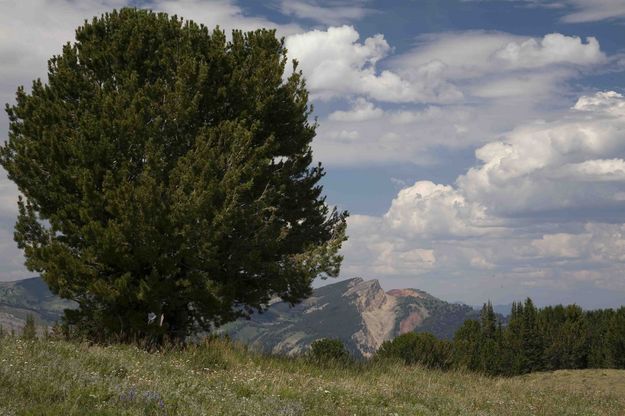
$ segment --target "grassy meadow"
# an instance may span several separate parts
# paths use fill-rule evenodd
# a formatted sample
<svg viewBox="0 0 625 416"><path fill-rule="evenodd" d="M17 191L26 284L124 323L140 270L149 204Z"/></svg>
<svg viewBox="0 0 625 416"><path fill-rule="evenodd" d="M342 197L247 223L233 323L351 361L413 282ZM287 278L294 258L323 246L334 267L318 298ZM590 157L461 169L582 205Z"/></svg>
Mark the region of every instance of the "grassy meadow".
<svg viewBox="0 0 625 416"><path fill-rule="evenodd" d="M625 415L625 370L585 370L535 374L512 378L491 378L463 372L444 372L392 363L374 363L327 366L315 365L305 360L262 356L220 340L182 350L152 353L127 345L100 346L53 340L26 340L7 337L0 339L0 415L524 415Z"/></svg>

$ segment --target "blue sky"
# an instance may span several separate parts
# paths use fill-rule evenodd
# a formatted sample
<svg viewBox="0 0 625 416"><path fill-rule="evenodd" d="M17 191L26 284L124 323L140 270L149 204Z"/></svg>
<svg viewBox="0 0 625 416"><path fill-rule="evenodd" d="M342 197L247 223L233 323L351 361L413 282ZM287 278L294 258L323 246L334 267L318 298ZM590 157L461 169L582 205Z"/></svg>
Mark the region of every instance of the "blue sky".
<svg viewBox="0 0 625 416"><path fill-rule="evenodd" d="M227 30L275 27L306 76L319 126L313 149L328 171L324 184L329 203L351 211L342 277L378 278L385 288L417 287L442 298L476 304L489 299L501 304L530 295L540 303L576 302L586 307L613 307L625 302L625 18L625 0L458 0L386 1L296 0L292 1L114 0L0 0L0 99L11 103L17 86L45 76L46 60L73 37L73 31L84 19L127 4L164 11ZM12 239L17 191L2 172L0 179L0 281L30 276ZM0 116L0 139L6 137L8 120Z"/></svg>

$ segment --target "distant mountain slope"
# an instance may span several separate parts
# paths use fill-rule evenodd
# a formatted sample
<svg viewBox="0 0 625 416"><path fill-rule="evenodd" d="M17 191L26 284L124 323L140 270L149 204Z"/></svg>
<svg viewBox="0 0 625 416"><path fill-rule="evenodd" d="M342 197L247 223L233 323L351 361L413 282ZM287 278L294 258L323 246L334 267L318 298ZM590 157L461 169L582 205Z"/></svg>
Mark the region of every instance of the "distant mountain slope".
<svg viewBox="0 0 625 416"><path fill-rule="evenodd" d="M479 317L479 313L466 305L448 303L417 289L396 289L385 293L377 280L364 281L360 277L317 288L310 298L291 308L284 302L272 303L266 312L254 315L248 320L240 320L224 326L221 330L232 338L265 352L295 354L304 351L314 340L322 338L338 338L356 355L369 357L377 350L383 341L411 331L432 333L441 338L451 338L458 327L467 319Z"/></svg>
<svg viewBox="0 0 625 416"><path fill-rule="evenodd" d="M59 319L62 315L64 309L75 307L73 302L61 299L50 292L46 283L39 277L10 282L0 282L0 325L6 328L20 329L23 325L26 315L33 314L39 323L45 325L50 325Z"/></svg>
<svg viewBox="0 0 625 416"><path fill-rule="evenodd" d="M312 296L292 308L285 302L276 301L263 313L254 314L249 320L241 320L225 325L219 331L260 351L282 354L295 354L306 350L311 343L320 338L340 338L352 353L358 356L369 357L378 349L382 342L407 332L430 332L440 338L451 339L456 330L466 319L477 318L480 314L468 305L445 302L423 291L415 289L395 289L385 293L377 280L364 281L360 278L354 278L315 289ZM61 317L64 309L74 307L74 303L59 298L51 293L45 283L39 277L12 282L0 283L0 325L6 328L18 330L23 326L26 315L32 313L40 324L50 325Z"/></svg>

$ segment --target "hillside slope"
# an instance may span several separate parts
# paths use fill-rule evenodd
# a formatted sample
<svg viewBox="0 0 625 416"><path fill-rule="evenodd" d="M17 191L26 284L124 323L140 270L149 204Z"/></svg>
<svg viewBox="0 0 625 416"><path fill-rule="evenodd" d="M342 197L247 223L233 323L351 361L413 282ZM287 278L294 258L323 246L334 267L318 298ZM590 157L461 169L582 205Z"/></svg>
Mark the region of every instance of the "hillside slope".
<svg viewBox="0 0 625 416"><path fill-rule="evenodd" d="M0 338L0 414L5 415L226 415L249 416L404 415L483 415L512 416L543 415L590 415L619 416L625 414L625 370L589 370L542 373L508 379L485 377L463 372L442 372L388 363L372 363L346 367L316 366L303 360L260 356L218 341L188 350L152 354L127 346L102 347L56 341L29 342Z"/></svg>
<svg viewBox="0 0 625 416"><path fill-rule="evenodd" d="M17 330L23 326L27 314L33 314L37 322L41 325L50 325L59 319L62 315L64 309L74 307L74 303L60 298L52 294L43 280L37 277L11 282L0 282L0 323L4 328Z"/></svg>

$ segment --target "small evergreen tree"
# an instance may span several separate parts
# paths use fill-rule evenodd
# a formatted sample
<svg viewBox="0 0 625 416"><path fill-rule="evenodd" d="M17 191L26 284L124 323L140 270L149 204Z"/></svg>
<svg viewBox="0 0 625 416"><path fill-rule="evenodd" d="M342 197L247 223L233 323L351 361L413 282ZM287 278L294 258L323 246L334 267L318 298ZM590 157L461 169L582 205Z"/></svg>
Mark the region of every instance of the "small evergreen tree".
<svg viewBox="0 0 625 416"><path fill-rule="evenodd" d="M540 331L544 342L543 358L544 369L551 370L562 368L562 341L561 334L562 328L566 321L566 312L562 305L545 307L538 315Z"/></svg>
<svg viewBox="0 0 625 416"><path fill-rule="evenodd" d="M22 338L26 340L33 340L37 338L37 334L35 320L33 315L31 314L27 314L25 324L22 330Z"/></svg>
<svg viewBox="0 0 625 416"><path fill-rule="evenodd" d="M490 300L483 305L480 315L481 330L484 337L488 339L494 339L496 334L497 326L497 319L491 302Z"/></svg>
<svg viewBox="0 0 625 416"><path fill-rule="evenodd" d="M611 346L612 354L611 354L614 360L614 367L617 368L625 369L625 307L621 307L615 313L609 328L609 338Z"/></svg>
<svg viewBox="0 0 625 416"><path fill-rule="evenodd" d="M527 298L523 307L522 312L521 337L523 362L521 370L523 373L537 371L542 369L543 344L538 325L537 310L530 298Z"/></svg>
<svg viewBox="0 0 625 416"><path fill-rule="evenodd" d="M501 347L501 328L498 324L496 316L491 302L489 300L482 308L480 315L481 339L479 365L479 371L490 374L496 374L500 371L499 368L501 364L501 357L500 353Z"/></svg>
<svg viewBox="0 0 625 416"><path fill-rule="evenodd" d="M483 341L481 327L480 323L474 320L466 320L460 328L456 332L454 336L453 346L454 358L454 365L459 368L465 368L474 371L478 371L482 369L482 360L481 351Z"/></svg>
<svg viewBox="0 0 625 416"><path fill-rule="evenodd" d="M587 368L589 342L587 336L588 330L584 313L580 307L576 305L571 305L566 308L566 320L560 331L560 336L563 345L562 356L562 368L576 369L583 368Z"/></svg>
<svg viewBox="0 0 625 416"><path fill-rule="evenodd" d="M608 310L590 311L584 315L587 321L588 341L589 342L587 364L588 368L610 368L614 366L614 360L611 342L610 341L610 327L614 318L614 311L611 309Z"/></svg>
<svg viewBox="0 0 625 416"><path fill-rule="evenodd" d="M509 315L508 324L502 334L502 342L500 364L500 370L501 374L510 376L512 375L521 374L525 365L525 358L523 348L523 336L522 332L523 322L523 305L517 302L513 302L510 317Z"/></svg>

